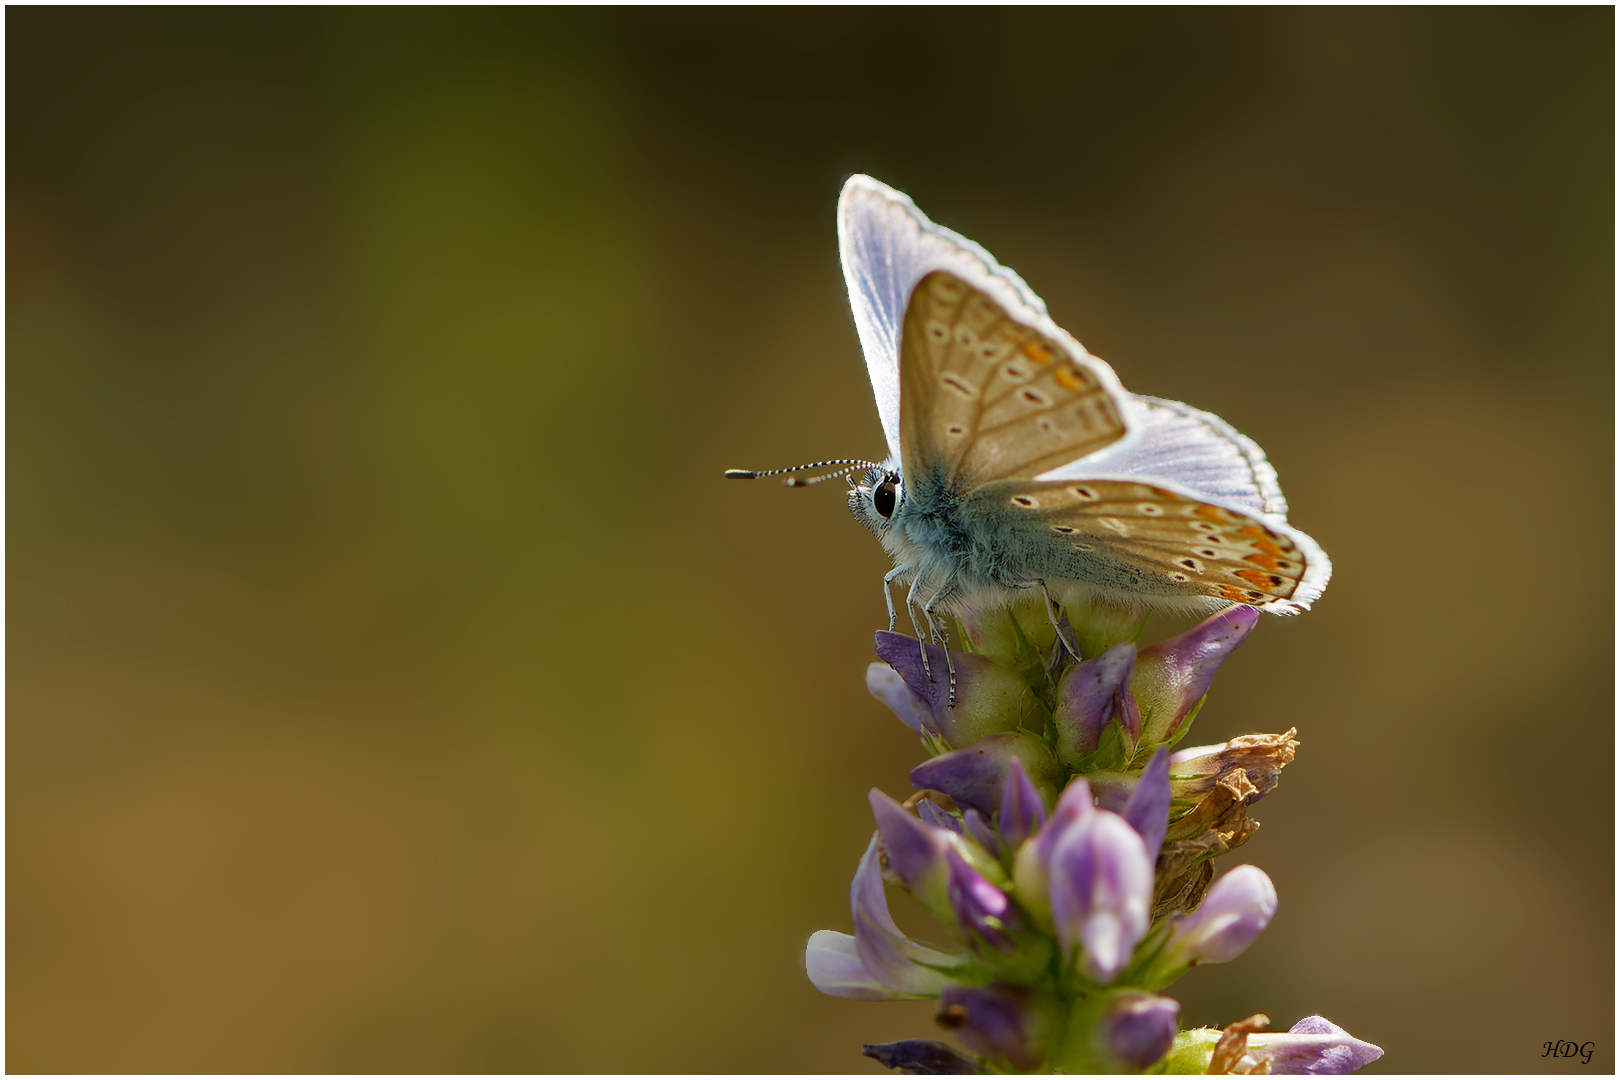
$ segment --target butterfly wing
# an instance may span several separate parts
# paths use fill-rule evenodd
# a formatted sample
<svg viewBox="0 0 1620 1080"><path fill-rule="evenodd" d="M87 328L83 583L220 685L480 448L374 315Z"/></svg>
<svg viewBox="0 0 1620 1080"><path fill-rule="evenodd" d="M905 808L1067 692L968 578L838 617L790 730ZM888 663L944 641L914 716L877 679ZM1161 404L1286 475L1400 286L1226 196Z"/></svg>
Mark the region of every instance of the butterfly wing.
<svg viewBox="0 0 1620 1080"><path fill-rule="evenodd" d="M917 284L931 271L944 270L986 295L1014 320L1034 330L1085 364L1103 388L1120 400L1125 394L1112 370L1051 321L1043 302L1016 273L1002 266L981 246L928 220L905 195L867 176L855 175L846 182L838 204L840 254L856 325L891 456L901 457L901 396L900 347L906 309ZM1121 417L1128 433L1131 420Z"/></svg>
<svg viewBox="0 0 1620 1080"><path fill-rule="evenodd" d="M935 270L917 284L907 310L901 338L901 452L909 485L940 482L955 492L998 479L1033 476L1092 453L1120 440L1127 430L1115 396L1085 360L1070 353L1064 343L1013 319L990 295L949 272Z"/></svg>
<svg viewBox="0 0 1620 1080"><path fill-rule="evenodd" d="M903 461L909 485L933 469L958 477L965 517L992 525L1051 577L1087 582L1131 596L1241 602L1282 614L1305 610L1319 597L1331 574L1330 561L1310 537L1285 523L1286 506L1274 471L1258 446L1214 415L1177 403L1126 393L1110 368L1052 322L1040 297L980 246L928 220L906 196L864 175L848 180L839 201L840 251L852 307L891 456ZM929 334L927 313L908 314L918 284L935 271L966 289L944 339ZM954 374L962 388L943 381Z"/></svg>
<svg viewBox="0 0 1620 1080"><path fill-rule="evenodd" d="M1177 402L1129 394L1125 405L1133 419L1139 436L1125 447L1109 447L1083 461L1071 462L1042 474L1037 479L1082 479L1095 475L1125 474L1173 478L1200 496L1256 514L1283 517L1288 511L1275 471L1258 445L1217 416Z"/></svg>
<svg viewBox="0 0 1620 1080"><path fill-rule="evenodd" d="M1331 574L1331 563L1313 540L1277 517L1210 500L1184 484L1159 477L1112 475L1070 480L1006 480L983 485L968 495L963 510L977 520L992 521L1008 547L1026 553L1049 577L1070 579L1149 598L1231 601L1286 615L1307 609L1320 596Z"/></svg>

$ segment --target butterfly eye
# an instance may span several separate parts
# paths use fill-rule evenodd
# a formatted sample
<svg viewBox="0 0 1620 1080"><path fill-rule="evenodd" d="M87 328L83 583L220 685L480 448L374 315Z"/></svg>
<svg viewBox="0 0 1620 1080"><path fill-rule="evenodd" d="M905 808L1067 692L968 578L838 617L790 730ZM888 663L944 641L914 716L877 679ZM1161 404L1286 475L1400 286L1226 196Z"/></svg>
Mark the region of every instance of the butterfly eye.
<svg viewBox="0 0 1620 1080"><path fill-rule="evenodd" d="M873 489L872 495L874 508L879 515L886 519L890 518L896 509L896 483L892 480L886 480Z"/></svg>

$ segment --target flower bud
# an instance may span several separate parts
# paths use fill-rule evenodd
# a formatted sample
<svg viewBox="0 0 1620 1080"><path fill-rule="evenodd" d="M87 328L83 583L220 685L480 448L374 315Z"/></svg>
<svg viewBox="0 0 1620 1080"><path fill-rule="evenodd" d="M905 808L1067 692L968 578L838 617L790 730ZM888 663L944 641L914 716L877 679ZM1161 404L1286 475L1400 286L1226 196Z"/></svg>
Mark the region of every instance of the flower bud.
<svg viewBox="0 0 1620 1080"><path fill-rule="evenodd" d="M921 819L937 827L960 833L963 827L961 821L929 799L925 798L916 803L916 808Z"/></svg>
<svg viewBox="0 0 1620 1080"><path fill-rule="evenodd" d="M867 667L866 684L870 693L889 708L910 729L919 736L923 734L925 718L931 725L932 718L926 706L911 692L898 672L886 664L874 662ZM930 733L938 734L930 728Z"/></svg>
<svg viewBox="0 0 1620 1080"><path fill-rule="evenodd" d="M1046 821L1045 800L1029 778L1019 757L1013 756L1009 761L998 818L998 825L1001 842L1014 852L1024 840L1038 831Z"/></svg>
<svg viewBox="0 0 1620 1080"><path fill-rule="evenodd" d="M1141 731L1141 716L1129 690L1137 660L1136 647L1125 641L1110 647L1099 655L1070 668L1059 683L1053 719L1057 730L1057 750L1059 761L1072 768L1078 767L1083 759L1097 750L1108 722L1117 718L1134 745Z"/></svg>
<svg viewBox="0 0 1620 1080"><path fill-rule="evenodd" d="M1384 1053L1380 1047L1356 1038L1320 1016L1310 1016L1299 1021L1285 1034L1257 1033L1249 1037L1249 1053L1261 1068L1273 1074L1337 1075L1350 1073L1378 1059Z"/></svg>
<svg viewBox="0 0 1620 1080"><path fill-rule="evenodd" d="M1095 810L1071 822L1055 843L1048 868L1051 916L1066 959L1079 952L1079 967L1088 978L1107 985L1123 970L1148 928L1154 881L1153 864L1145 852L1140 835L1121 817L1109 811Z"/></svg>
<svg viewBox="0 0 1620 1080"><path fill-rule="evenodd" d="M946 889L949 870L945 858L953 834L945 829L924 822L915 814L876 788L869 793L869 801L890 869L905 887L940 918L950 918L951 910Z"/></svg>
<svg viewBox="0 0 1620 1080"><path fill-rule="evenodd" d="M910 775L912 786L942 791L960 806L974 808L987 818L997 814L1003 801L1010 762L1016 757L1023 763L1036 787L1051 792L1055 791L1059 773L1058 766L1049 749L1034 735L1022 730L989 735L965 747L933 758L914 769Z"/></svg>
<svg viewBox="0 0 1620 1080"><path fill-rule="evenodd" d="M1027 682L1016 672L980 655L951 651L950 655L955 671L955 705L951 705L951 680L943 647L927 644L928 670L924 670L918 639L882 630L875 637L877 655L900 675L913 697L912 702L923 728L942 737L953 748L964 747L987 735L1016 729L1021 722L1026 700L1032 697Z"/></svg>
<svg viewBox="0 0 1620 1080"><path fill-rule="evenodd" d="M1139 991L1122 991L1112 997L1104 1008L1094 1030L1094 1043L1121 1071L1141 1072L1160 1061L1170 1050L1178 1029L1179 1003L1172 999ZM954 992L955 987L946 989L945 993Z"/></svg>
<svg viewBox="0 0 1620 1080"><path fill-rule="evenodd" d="M999 983L981 987L952 986L942 992L936 1020L953 1031L963 1043L976 1053L1004 1063L1020 1073L1038 1069L1045 1057L1045 1041L1052 1025L1055 1003L1028 990Z"/></svg>
<svg viewBox="0 0 1620 1080"><path fill-rule="evenodd" d="M1001 846L999 840L994 831L977 810L970 807L963 814L961 832L977 841L991 857L999 857Z"/></svg>
<svg viewBox="0 0 1620 1080"><path fill-rule="evenodd" d="M970 866L955 849L946 849L947 874L946 891L951 908L958 924L964 931L983 939L1002 951L1011 951L1015 944L1006 932L1012 907L1005 893Z"/></svg>
<svg viewBox="0 0 1620 1080"><path fill-rule="evenodd" d="M1019 901L1040 927L1050 932L1054 930L1050 902L1050 880L1049 867L1053 851L1068 826L1082 817L1096 811L1086 776L1077 776L1068 784L1045 824L1036 835L1027 839L1018 849L1013 862L1013 880Z"/></svg>
<svg viewBox="0 0 1620 1080"><path fill-rule="evenodd" d="M1139 651L1132 688L1145 720L1146 739L1151 743L1167 742L1207 692L1216 671L1229 654L1244 641L1259 620L1257 609L1239 604L1214 614L1183 634Z"/></svg>
<svg viewBox="0 0 1620 1080"><path fill-rule="evenodd" d="M1167 748L1161 746L1144 769L1121 813L1141 837L1150 860L1156 861L1163 844L1168 826L1171 795L1170 770L1170 754Z"/></svg>
<svg viewBox="0 0 1620 1080"><path fill-rule="evenodd" d="M1044 865L1050 862L1051 854L1063 832L1074 822L1092 813L1097 809L1087 776L1075 776L1062 792L1047 823L1036 838L1040 861Z"/></svg>
<svg viewBox="0 0 1620 1080"><path fill-rule="evenodd" d="M1104 770L1086 771L1085 776L1090 784L1095 803L1097 807L1118 813L1122 812L1136 786L1138 777L1128 773Z"/></svg>
<svg viewBox="0 0 1620 1080"><path fill-rule="evenodd" d="M1343 1075L1354 1071L1383 1056L1382 1048L1354 1037L1320 1016L1306 1017L1286 1033L1264 1033L1265 1017L1257 1016L1222 1029L1198 1028L1177 1034L1166 1071L1177 1073L1227 1072L1245 1074L1300 1075Z"/></svg>
<svg viewBox="0 0 1620 1080"><path fill-rule="evenodd" d="M1011 668L1020 668L1048 652L1055 641L1055 633L1043 601L1038 595L1028 597L1011 605L964 612L958 617L975 651Z"/></svg>
<svg viewBox="0 0 1620 1080"><path fill-rule="evenodd" d="M951 1047L933 1040L913 1039L884 1044L867 1044L862 1047L862 1055L871 1058L887 1068L904 1073L927 1075L977 1075L980 1071L973 1062Z"/></svg>
<svg viewBox="0 0 1620 1080"><path fill-rule="evenodd" d="M1083 657L1095 657L1116 644L1135 642L1143 629L1148 613L1148 605L1139 601L1121 605L1109 601L1092 600L1068 603L1066 612Z"/></svg>
<svg viewBox="0 0 1620 1080"><path fill-rule="evenodd" d="M1213 884L1196 910L1173 925L1163 956L1181 966L1231 961L1246 950L1275 917L1278 901L1274 885L1265 873L1253 865L1242 865L1228 872Z"/></svg>

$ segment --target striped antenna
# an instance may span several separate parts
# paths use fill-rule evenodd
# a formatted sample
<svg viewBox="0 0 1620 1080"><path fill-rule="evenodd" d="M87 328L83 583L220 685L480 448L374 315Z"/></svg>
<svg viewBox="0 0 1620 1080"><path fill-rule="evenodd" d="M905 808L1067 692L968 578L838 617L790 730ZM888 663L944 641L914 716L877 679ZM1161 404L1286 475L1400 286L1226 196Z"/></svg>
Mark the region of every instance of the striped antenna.
<svg viewBox="0 0 1620 1080"><path fill-rule="evenodd" d="M731 469L725 471L726 478L735 479L756 479L834 466L881 468L880 464L860 459L838 459L818 462L789 468L765 471L758 471ZM791 477L784 481L785 486L794 487L809 486L835 477L847 475L850 470L845 468L820 476L807 479L796 477Z"/></svg>

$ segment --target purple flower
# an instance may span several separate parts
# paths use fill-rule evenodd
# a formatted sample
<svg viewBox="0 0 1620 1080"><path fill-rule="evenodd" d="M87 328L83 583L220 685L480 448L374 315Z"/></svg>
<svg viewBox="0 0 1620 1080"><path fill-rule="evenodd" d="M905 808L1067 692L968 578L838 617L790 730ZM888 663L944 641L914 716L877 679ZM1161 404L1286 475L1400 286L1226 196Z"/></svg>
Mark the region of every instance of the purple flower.
<svg viewBox="0 0 1620 1080"><path fill-rule="evenodd" d="M875 1060L889 1069L918 1075L974 1075L980 1072L974 1063L949 1046L932 1040L915 1039L883 1044L868 1044L863 1046L861 1054Z"/></svg>
<svg viewBox="0 0 1620 1080"><path fill-rule="evenodd" d="M948 917L951 909L946 894L948 870L944 855L950 844L951 832L923 821L915 814L876 788L869 793L869 801L890 867L905 887L940 917Z"/></svg>
<svg viewBox="0 0 1620 1080"><path fill-rule="evenodd" d="M1170 771L1170 753L1166 747L1161 746L1144 769L1125 805L1120 813L1140 835L1149 858L1156 861L1163 844L1168 825L1171 794Z"/></svg>
<svg viewBox="0 0 1620 1080"><path fill-rule="evenodd" d="M954 856L980 876L988 876L991 889L1007 878L994 856L963 840L959 832L923 821L918 816L877 789L872 789L869 799L889 866L901 883L940 919L949 921L957 916L957 908L950 894L952 869L949 856Z"/></svg>
<svg viewBox="0 0 1620 1080"><path fill-rule="evenodd" d="M942 791L962 807L973 807L988 819L997 813L1003 801L1010 762L1016 757L1026 766L1037 787L1054 792L1059 772L1051 753L1037 737L1025 731L1010 731L987 736L961 749L942 754L916 767L909 776L913 787Z"/></svg>
<svg viewBox="0 0 1620 1080"><path fill-rule="evenodd" d="M1107 985L1124 969L1148 928L1154 884L1154 864L1147 856L1140 836L1121 816L1098 808L1071 821L1057 838L1047 867L1052 920L1066 959L1079 950L1079 967L1087 977Z"/></svg>
<svg viewBox="0 0 1620 1080"><path fill-rule="evenodd" d="M994 831L977 810L970 807L964 813L962 819L961 832L977 841L990 856L999 857L1000 843Z"/></svg>
<svg viewBox="0 0 1620 1080"><path fill-rule="evenodd" d="M1179 1005L1175 1000L1139 991L1124 991L1113 997L1105 1007L1095 1029L1094 1038L1125 1071L1140 1072L1155 1064L1169 1052L1178 1029Z"/></svg>
<svg viewBox="0 0 1620 1080"><path fill-rule="evenodd" d="M1021 845L1015 857L1013 871L1015 887L1021 903L1043 929L1054 931L1050 903L1050 862L1059 840L1073 823L1096 811L1086 776L1076 776L1063 791L1047 821L1031 842Z"/></svg>
<svg viewBox="0 0 1620 1080"><path fill-rule="evenodd" d="M1107 723L1117 718L1134 743L1141 732L1141 715L1129 690L1137 663L1137 651L1133 643L1124 642L1109 647L1099 655L1070 668L1059 683L1054 718L1057 731L1057 751L1059 760L1073 768L1098 748Z"/></svg>
<svg viewBox="0 0 1620 1080"><path fill-rule="evenodd" d="M1085 774L1091 788L1095 805L1100 808L1122 813L1139 778L1130 774L1110 771L1093 771Z"/></svg>
<svg viewBox="0 0 1620 1080"><path fill-rule="evenodd" d="M918 639L881 630L876 634L875 645L878 656L900 675L911 695L909 700L922 727L939 736L951 747L961 748L987 735L1016 729L1021 721L1026 700L1032 695L1028 686L1018 673L979 655L951 651L950 656L955 669L956 699L954 708L950 702L950 681L944 648L931 644L927 645L929 671L924 671Z"/></svg>
<svg viewBox="0 0 1620 1080"><path fill-rule="evenodd" d="M955 849L946 848L947 876L946 890L949 903L959 925L1003 951L1010 951L1015 944L1005 931L1011 905L1004 892L971 867Z"/></svg>
<svg viewBox="0 0 1620 1080"><path fill-rule="evenodd" d="M910 691L902 677L891 667L883 663L871 663L867 669L866 684L870 693L889 708L907 727L920 736L925 730L925 722L929 725L927 729L931 734L939 734L932 727L932 716L925 703Z"/></svg>
<svg viewBox="0 0 1620 1080"><path fill-rule="evenodd" d="M1169 1072L1299 1075L1336 1075L1350 1073L1383 1056L1381 1048L1354 1037L1320 1016L1305 1017L1286 1033L1269 1034L1262 1029L1270 1022L1264 1015L1255 1015L1221 1029L1201 1028L1179 1034L1171 1054Z"/></svg>
<svg viewBox="0 0 1620 1080"><path fill-rule="evenodd" d="M1296 1023L1288 1033L1274 1035L1259 1033L1250 1036L1248 1053L1259 1064L1268 1065L1270 1073L1281 1075L1336 1075L1350 1073L1378 1059L1384 1053L1380 1047L1356 1038L1321 1016L1309 1016Z"/></svg>
<svg viewBox="0 0 1620 1080"><path fill-rule="evenodd" d="M1136 659L1136 673L1131 687L1145 716L1148 741L1165 742L1176 732L1189 713L1207 693L1215 672L1228 655L1244 641L1259 619L1258 611L1240 604L1217 613L1181 635L1141 650Z"/></svg>
<svg viewBox="0 0 1620 1080"><path fill-rule="evenodd" d="M1015 756L1009 760L999 813L998 824L1001 841L1010 850L1016 851L1026 838L1038 831L1046 821L1045 802L1026 773L1019 757Z"/></svg>
<svg viewBox="0 0 1620 1080"><path fill-rule="evenodd" d="M951 980L938 969L949 969L963 962L963 958L939 952L908 939L895 925L887 907L878 855L878 840L875 835L860 863L850 889L854 936L823 930L810 936L805 958L807 972L814 985L825 994L859 1000L888 1000L936 996Z"/></svg>
<svg viewBox="0 0 1620 1080"><path fill-rule="evenodd" d="M919 815L923 820L941 828L956 832L962 832L962 822L930 800L925 798L916 804Z"/></svg>
<svg viewBox="0 0 1620 1080"><path fill-rule="evenodd" d="M1044 1041L1050 1022L1051 1005L1027 990L1005 985L993 984L985 987L951 986L941 993L937 1021L954 1030L958 1038L974 1052L989 1058L1001 1059L1018 1071L1027 1072L1037 1069L1044 1059Z"/></svg>
<svg viewBox="0 0 1620 1080"><path fill-rule="evenodd" d="M1039 834L1037 848L1042 862L1047 863L1060 835L1074 822L1097 810L1087 778L1082 775L1074 777L1061 794L1048 821Z"/></svg>
<svg viewBox="0 0 1620 1080"><path fill-rule="evenodd" d="M1243 953L1269 924L1276 913L1278 900L1274 885L1265 873L1253 865L1241 865L1225 874L1211 886L1198 909L1173 926L1163 955L1181 965L1228 962Z"/></svg>

